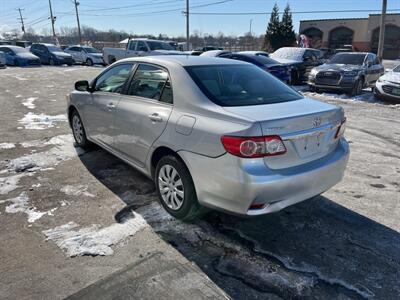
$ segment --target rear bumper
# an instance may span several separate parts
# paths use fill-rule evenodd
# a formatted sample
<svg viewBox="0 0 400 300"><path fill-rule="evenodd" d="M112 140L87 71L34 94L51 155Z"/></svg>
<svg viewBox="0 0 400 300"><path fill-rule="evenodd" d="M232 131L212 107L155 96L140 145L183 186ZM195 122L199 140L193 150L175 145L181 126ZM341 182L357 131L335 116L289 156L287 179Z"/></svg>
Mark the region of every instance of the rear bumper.
<svg viewBox="0 0 400 300"><path fill-rule="evenodd" d="M185 151L179 152L189 169L194 181L199 203L205 206L232 213L243 215L260 215L278 211L286 207L313 197L322 193L336 184L342 179L347 163L349 155L349 146L343 137L339 142L335 151L320 159L300 166L277 170L268 169L264 163L263 159L241 159L229 154L223 155L217 158L211 158ZM263 204L264 206L258 209L250 209L251 204Z"/></svg>

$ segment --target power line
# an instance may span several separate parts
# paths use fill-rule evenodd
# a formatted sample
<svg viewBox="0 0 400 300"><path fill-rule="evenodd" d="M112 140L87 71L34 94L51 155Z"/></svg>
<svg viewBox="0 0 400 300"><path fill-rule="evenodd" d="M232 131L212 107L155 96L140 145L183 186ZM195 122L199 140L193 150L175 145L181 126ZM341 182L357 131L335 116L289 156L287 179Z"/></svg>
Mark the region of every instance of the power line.
<svg viewBox="0 0 400 300"><path fill-rule="evenodd" d="M376 12L380 12L380 10L323 10L319 11L294 11L290 13L295 14L306 14L325 13L354 13L365 12L369 13ZM201 15L269 15L272 13L270 12L208 12L210 13L204 12L195 12L190 14ZM386 11L391 12L396 12L400 11L400 9L389 9ZM279 12L279 14L283 14L283 12Z"/></svg>

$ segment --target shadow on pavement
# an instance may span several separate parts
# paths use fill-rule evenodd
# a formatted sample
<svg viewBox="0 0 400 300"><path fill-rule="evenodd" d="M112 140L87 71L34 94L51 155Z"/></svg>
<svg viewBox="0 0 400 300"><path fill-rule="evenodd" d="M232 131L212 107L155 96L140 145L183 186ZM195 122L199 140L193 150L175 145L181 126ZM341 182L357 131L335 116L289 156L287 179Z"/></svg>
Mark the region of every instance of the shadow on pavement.
<svg viewBox="0 0 400 300"><path fill-rule="evenodd" d="M400 292L399 280L400 276L400 237L399 233L368 218L354 212L322 196L288 208L280 212L255 218L241 218L220 213L212 212L202 220L187 224L175 220L164 213L158 204L152 181L118 159L102 150L96 149L79 157L82 162L93 175L109 189L121 198L127 205L115 218L120 221L129 216L129 211L133 209L140 213L161 236L190 260L194 262L221 288L234 299L291 299L296 298L319 299L398 299Z"/></svg>

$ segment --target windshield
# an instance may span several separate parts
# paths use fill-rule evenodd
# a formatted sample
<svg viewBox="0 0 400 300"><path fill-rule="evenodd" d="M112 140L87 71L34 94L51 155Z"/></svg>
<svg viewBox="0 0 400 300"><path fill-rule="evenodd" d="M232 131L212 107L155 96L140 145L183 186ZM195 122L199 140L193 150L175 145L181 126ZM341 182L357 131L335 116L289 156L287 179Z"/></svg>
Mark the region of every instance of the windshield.
<svg viewBox="0 0 400 300"><path fill-rule="evenodd" d="M30 52L26 49L21 47L22 48L17 47L19 48L15 47L14 49L14 47L10 49L15 53L23 53Z"/></svg>
<svg viewBox="0 0 400 300"><path fill-rule="evenodd" d="M62 52L64 51L60 48L56 46L46 46L49 51L52 52Z"/></svg>
<svg viewBox="0 0 400 300"><path fill-rule="evenodd" d="M148 47L149 45L150 50L174 50L174 48L169 44L165 42L151 41L147 41Z"/></svg>
<svg viewBox="0 0 400 300"><path fill-rule="evenodd" d="M302 48L281 48L270 54L270 56L271 58L276 59L286 59L298 61L302 61L303 54L305 50Z"/></svg>
<svg viewBox="0 0 400 300"><path fill-rule="evenodd" d="M365 57L365 54L355 54L341 53L333 56L329 62L329 63L336 64L343 64L358 65L362 65L364 61Z"/></svg>
<svg viewBox="0 0 400 300"><path fill-rule="evenodd" d="M393 69L393 72L399 72L400 74L400 65L399 65Z"/></svg>
<svg viewBox="0 0 400 300"><path fill-rule="evenodd" d="M255 66L249 65L207 65L203 66L195 66L185 67L186 70L205 95L212 101L218 105L223 106L246 106L268 104L291 101L301 99L301 95L270 74Z"/></svg>
<svg viewBox="0 0 400 300"><path fill-rule="evenodd" d="M98 50L92 47L83 47L84 50L88 53L100 53Z"/></svg>

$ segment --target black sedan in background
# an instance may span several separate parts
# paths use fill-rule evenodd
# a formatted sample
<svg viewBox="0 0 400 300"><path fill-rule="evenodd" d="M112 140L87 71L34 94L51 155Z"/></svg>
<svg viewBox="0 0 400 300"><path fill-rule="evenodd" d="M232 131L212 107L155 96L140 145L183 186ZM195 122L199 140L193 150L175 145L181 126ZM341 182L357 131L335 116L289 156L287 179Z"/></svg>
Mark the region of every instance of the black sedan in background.
<svg viewBox="0 0 400 300"><path fill-rule="evenodd" d="M290 68L291 70L291 82L293 85L307 83L309 74L311 70L315 67L320 65L324 62L323 57L323 52L317 49L307 48L287 47L283 47L270 54L269 57Z"/></svg>
<svg viewBox="0 0 400 300"><path fill-rule="evenodd" d="M255 65L270 73L284 82L289 83L291 82L290 73L290 68L268 57L260 55L256 55L247 53L233 53L227 52L229 53L222 53L217 57L244 61Z"/></svg>
<svg viewBox="0 0 400 300"><path fill-rule="evenodd" d="M360 94L363 88L369 87L373 87L375 83L384 72L384 68L375 54L373 53L349 52L351 53L340 53L336 54L326 63L313 69L310 73L308 85L309 84L311 90L317 91L322 89L325 90L338 90L346 92L352 96Z"/></svg>

